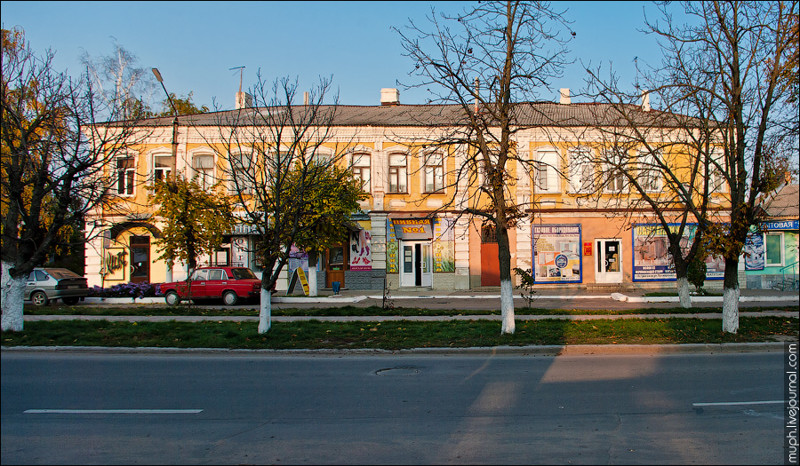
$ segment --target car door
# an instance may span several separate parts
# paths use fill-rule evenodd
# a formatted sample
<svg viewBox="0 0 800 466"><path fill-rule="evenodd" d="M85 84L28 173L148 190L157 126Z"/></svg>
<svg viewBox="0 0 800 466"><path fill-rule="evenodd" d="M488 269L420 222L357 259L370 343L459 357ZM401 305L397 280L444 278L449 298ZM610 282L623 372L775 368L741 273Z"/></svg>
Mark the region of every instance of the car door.
<svg viewBox="0 0 800 466"><path fill-rule="evenodd" d="M208 271L207 269L201 269L195 271L191 281L191 297L199 299L207 298L208 294L206 288L207 287Z"/></svg>
<svg viewBox="0 0 800 466"><path fill-rule="evenodd" d="M205 287L206 297L211 298L220 298L227 284L227 277L223 269L210 269L208 272L208 279Z"/></svg>

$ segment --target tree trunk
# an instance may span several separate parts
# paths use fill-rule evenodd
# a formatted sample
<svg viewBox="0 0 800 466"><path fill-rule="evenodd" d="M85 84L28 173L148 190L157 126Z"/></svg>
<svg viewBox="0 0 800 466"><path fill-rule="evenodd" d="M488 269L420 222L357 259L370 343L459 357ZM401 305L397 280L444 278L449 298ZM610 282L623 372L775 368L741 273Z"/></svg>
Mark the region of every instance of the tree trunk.
<svg viewBox="0 0 800 466"><path fill-rule="evenodd" d="M259 317L258 334L264 334L269 330L271 326L271 292L263 287L261 288L260 307Z"/></svg>
<svg viewBox="0 0 800 466"><path fill-rule="evenodd" d="M0 306L2 309L2 316L1 323L2 331L10 331L21 332L23 329L23 301L24 291L26 284L26 277L11 278L10 270L14 264L3 260L2 265L2 276L0 280L0 291L2 292L0 298Z"/></svg>
<svg viewBox="0 0 800 466"><path fill-rule="evenodd" d="M688 309L692 307L688 278L684 276L677 279L677 284L679 299L681 307Z"/></svg>
<svg viewBox="0 0 800 466"><path fill-rule="evenodd" d="M737 334L739 326L739 312L738 307L740 291L738 280L738 258L729 258L725 257L725 264L723 295L722 326L723 333L724 332Z"/></svg>
<svg viewBox="0 0 800 466"><path fill-rule="evenodd" d="M308 252L308 267L309 271L308 276L309 292L309 296L318 296L317 285L317 275L316 271L317 267L318 256L316 252Z"/></svg>
<svg viewBox="0 0 800 466"><path fill-rule="evenodd" d="M497 230L499 268L501 289L501 313L502 319L501 334L513 334L515 331L515 315L513 299L513 288L511 280L510 265L511 265L510 254L510 247L508 234L508 230L503 226L498 225Z"/></svg>

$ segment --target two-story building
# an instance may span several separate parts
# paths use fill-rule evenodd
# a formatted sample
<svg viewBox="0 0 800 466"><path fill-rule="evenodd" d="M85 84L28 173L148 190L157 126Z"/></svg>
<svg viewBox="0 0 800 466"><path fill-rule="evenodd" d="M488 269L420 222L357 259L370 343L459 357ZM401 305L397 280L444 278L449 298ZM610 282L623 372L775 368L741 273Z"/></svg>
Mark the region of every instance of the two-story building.
<svg viewBox="0 0 800 466"><path fill-rule="evenodd" d="M464 151L458 147L433 150L423 142L439 129L451 128L461 107L444 105L402 105L396 89L383 89L379 106L338 106L326 144L347 146L347 163L370 196L354 216L349 240L327 251L319 265L319 288L331 287L333 280L350 289L419 288L438 290L463 290L499 286L497 244L492 227L465 215L452 189L477 189L478 178L457 178ZM624 206L586 198L587 181L599 175L598 167L576 163L580 155L603 150L601 138L591 136L592 126L615 123L599 121L603 104L562 102L518 103L520 130L514 133L516 156L530 161L532 166L510 163L509 195L527 214L510 232L512 268L530 269L539 285L558 287L670 287L670 257L647 209L628 212ZM223 112L185 116L153 118L140 122L148 136L115 161L117 207L94 213L88 221L104 233L87 244L86 273L90 285L109 286L130 281L162 282L186 277L185 265L171 270L158 257L155 241L160 237L161 219L154 217L147 186L174 171L209 187L226 175L227 157L214 145ZM201 258L201 263L246 266L261 273L253 247L257 239L244 224L233 229L214 256ZM289 263L277 291L286 290L292 268L308 265L301 251ZM721 264L709 259L709 278L721 277ZM654 193L663 188L656 178L651 181ZM245 98L237 98L237 106L245 107Z"/></svg>

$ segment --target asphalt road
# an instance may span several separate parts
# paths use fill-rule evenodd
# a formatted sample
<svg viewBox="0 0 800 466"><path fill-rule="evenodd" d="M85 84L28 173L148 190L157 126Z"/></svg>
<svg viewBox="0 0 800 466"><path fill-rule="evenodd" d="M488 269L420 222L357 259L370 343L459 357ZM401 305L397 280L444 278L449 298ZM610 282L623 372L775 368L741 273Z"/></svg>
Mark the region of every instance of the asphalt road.
<svg viewBox="0 0 800 466"><path fill-rule="evenodd" d="M2 355L2 463L53 464L266 464L434 464L451 463L512 464L779 464L783 462L783 353L777 352L734 354L658 354L614 356L543 356L494 354L452 355L278 355L261 353L213 354L123 354L4 351Z"/></svg>

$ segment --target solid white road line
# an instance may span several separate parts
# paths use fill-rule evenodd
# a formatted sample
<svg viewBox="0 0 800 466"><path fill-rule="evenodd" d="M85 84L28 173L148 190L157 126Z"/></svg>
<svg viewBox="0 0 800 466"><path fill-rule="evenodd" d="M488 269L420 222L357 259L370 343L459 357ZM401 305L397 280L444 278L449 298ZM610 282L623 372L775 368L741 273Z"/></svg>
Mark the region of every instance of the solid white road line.
<svg viewBox="0 0 800 466"><path fill-rule="evenodd" d="M24 411L25 414L196 414L202 412L202 409L29 409Z"/></svg>
<svg viewBox="0 0 800 466"><path fill-rule="evenodd" d="M717 402L695 403L691 404L695 407L716 406L728 406L751 405L779 404L783 404L786 402L783 400L772 400L768 401L756 401L734 402Z"/></svg>

